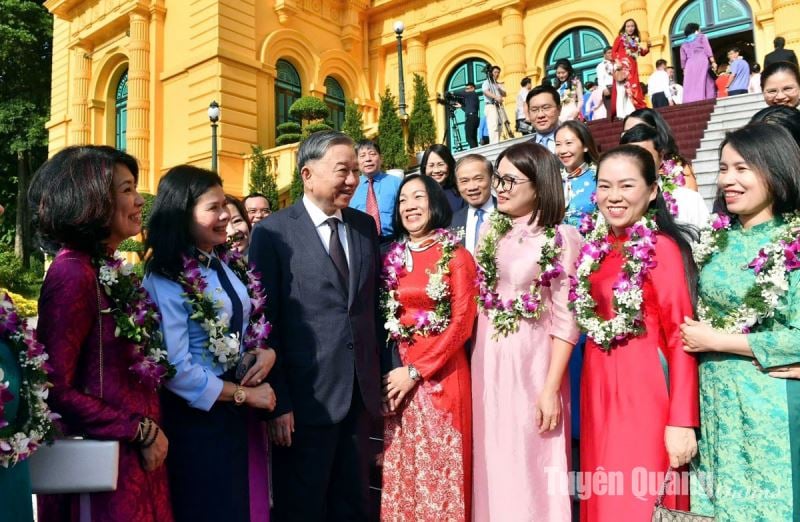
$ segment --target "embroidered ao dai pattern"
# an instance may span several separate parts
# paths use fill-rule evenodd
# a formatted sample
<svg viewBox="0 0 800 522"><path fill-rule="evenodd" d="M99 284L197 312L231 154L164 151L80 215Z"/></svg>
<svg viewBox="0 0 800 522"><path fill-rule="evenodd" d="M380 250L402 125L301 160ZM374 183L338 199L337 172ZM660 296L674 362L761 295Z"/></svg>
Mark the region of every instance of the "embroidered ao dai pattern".
<svg viewBox="0 0 800 522"><path fill-rule="evenodd" d="M451 321L442 333L427 337L415 336L412 344L403 342L398 346L403 365L413 364L423 378L406 399L398 413L386 419L384 438L384 462L381 519L388 521L465 521L470 519L472 457L470 377L465 345L471 335L476 314L476 270L471 254L462 247L458 247L450 264ZM436 243L427 250L412 252L413 270L400 273L397 293L402 312L400 320L403 325L412 325L417 312L434 310L436 304L427 294L428 272L434 272L442 253L441 245Z"/></svg>
<svg viewBox="0 0 800 522"><path fill-rule="evenodd" d="M707 485L716 491L713 505L692 479L692 506L694 511L716 515L718 521L779 521L800 520L800 384L798 380L773 378L755 368L751 358L722 353L701 353L700 358L700 382L701 416L698 469L714 479ZM718 315L738 309L742 304L744 295L755 279L753 270L742 270L757 254L760 249L771 242L779 229L779 220L774 220L745 230L735 223L730 231L727 248L713 256L701 272L699 292L705 303ZM789 289L780 301L773 317L755 326L748 336L748 342L759 364L766 368L800 363L800 270L789 275Z"/></svg>
<svg viewBox="0 0 800 522"><path fill-rule="evenodd" d="M665 426L696 427L699 420L696 358L683 351L680 327L685 316L692 317L693 311L679 247L671 238L658 234L653 258L656 264L648 273L643 286L643 312L644 332L639 336L627 339L606 354L591 338L587 339L581 385L581 437L580 441L582 482L581 522L630 521L634 522L650 520L661 480L650 486L645 477L662 477L670 465L664 442ZM619 276L624 260L622 245L629 238L610 234L608 240L614 243L612 251L603 258L597 271L590 276L591 294L597 304L597 315L606 320L613 317L613 287ZM667 495L665 505L684 509L688 507L688 497ZM606 480L609 485L605 491L590 488L594 480Z"/></svg>
<svg viewBox="0 0 800 522"><path fill-rule="evenodd" d="M559 122L577 119L580 113L580 103L578 100L578 88L582 83L576 79L569 79L561 84L557 89L561 99L561 107L559 115Z"/></svg>
<svg viewBox="0 0 800 522"><path fill-rule="evenodd" d="M577 176L571 176L562 169L562 176L564 187L564 191L566 206L566 213L564 222L577 228L584 214L592 214L596 209L596 203L592 200L596 190L596 171L594 167L584 164L580 167L581 171Z"/></svg>
<svg viewBox="0 0 800 522"><path fill-rule="evenodd" d="M566 374L561 387L562 420L554 431L539 434L535 416L535 406L546 380L552 353L552 336L575 344L579 334L573 315L568 309L569 275L575 275L574 265L582 242L574 227L559 225L563 241L561 262L566 272L552 280L550 289L543 289L542 300L545 308L538 321L520 319L518 331L498 340L492 339L494 329L486 314L480 313L472 362L474 441L474 521L528 522L532 521L567 522L571 520L570 499L566 487L568 466L570 401L569 380ZM538 263L546 237L542 227L528 224L531 214L514 219L513 227L497 244L497 291L503 300L509 300L526 291L540 272ZM482 227L483 235L487 234L489 223Z"/></svg>

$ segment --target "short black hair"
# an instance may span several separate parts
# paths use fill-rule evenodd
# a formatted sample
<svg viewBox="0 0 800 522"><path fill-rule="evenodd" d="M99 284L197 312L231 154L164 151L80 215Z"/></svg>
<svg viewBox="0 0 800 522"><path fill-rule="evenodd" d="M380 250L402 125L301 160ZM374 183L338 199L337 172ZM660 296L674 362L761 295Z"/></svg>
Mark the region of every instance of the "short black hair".
<svg viewBox="0 0 800 522"><path fill-rule="evenodd" d="M366 139L362 139L355 144L355 149L356 155L362 149L374 149L380 156L381 151L379 146L377 142L372 140Z"/></svg>
<svg viewBox="0 0 800 522"><path fill-rule="evenodd" d="M765 67L761 75L761 88L763 89L768 78L777 73L784 72L792 75L797 83L800 84L800 71L794 63L783 61L774 62Z"/></svg>
<svg viewBox="0 0 800 522"><path fill-rule="evenodd" d="M102 241L109 238L111 231L110 226L114 208L113 189L112 185L114 166L121 165L127 167L138 183L138 164L133 156L109 146L84 145L68 147L60 151L42 165L34 174L28 193L28 199L33 212L34 222L43 240L51 245L67 246L93 254L100 250Z"/></svg>
<svg viewBox="0 0 800 522"><path fill-rule="evenodd" d="M685 27L684 31L684 35L688 37L690 35L694 33L700 29L700 25L694 22L689 22Z"/></svg>
<svg viewBox="0 0 800 522"><path fill-rule="evenodd" d="M773 40L774 48L779 49L783 49L785 45L785 38L780 36L778 36Z"/></svg>
<svg viewBox="0 0 800 522"><path fill-rule="evenodd" d="M532 82L531 78L526 76L527 77L522 78L522 79L520 82L521 87L531 86Z"/></svg>
<svg viewBox="0 0 800 522"><path fill-rule="evenodd" d="M657 69L659 67L662 65L666 66L667 65L667 61L664 59L658 59L655 64Z"/></svg>
<svg viewBox="0 0 800 522"><path fill-rule="evenodd" d="M561 165L554 155L546 147L529 141L512 145L501 152L496 160L495 167L497 169L504 158L530 180L534 188L534 194L533 211L528 224L532 224L536 222L541 226L555 226L563 221L565 213L565 202L560 171Z"/></svg>
<svg viewBox="0 0 800 522"><path fill-rule="evenodd" d="M398 237L408 236L408 232L402 222L400 211L400 193L405 185L411 181L416 180L420 180L423 184L428 197L428 203L430 218L426 227L426 232L441 228L449 228L452 218L452 210L443 189L433 178L419 174L412 174L405 177L398 188L393 214L393 229Z"/></svg>
<svg viewBox="0 0 800 522"><path fill-rule="evenodd" d="M447 146L440 144L432 144L423 154L420 164L420 173L424 176L428 176L427 169L427 164L430 154L434 153L441 157L444 162L447 166L447 173L444 181L441 186L444 188L451 188L455 186L455 160Z"/></svg>
<svg viewBox="0 0 800 522"><path fill-rule="evenodd" d="M526 106L529 105L531 99L536 96L542 94L546 93L551 95L557 108L561 108L561 100L560 95L556 89L552 85L546 84L548 85L540 85L534 88L527 94L526 99Z"/></svg>
<svg viewBox="0 0 800 522"><path fill-rule="evenodd" d="M737 54L741 54L741 51L739 47L737 46L733 46L728 49L728 52L736 52Z"/></svg>
<svg viewBox="0 0 800 522"><path fill-rule="evenodd" d="M253 192L245 196L242 200L242 202L246 203L249 199L260 197L266 199L269 204L269 199L264 194L257 192Z"/></svg>
<svg viewBox="0 0 800 522"><path fill-rule="evenodd" d="M471 82L467 82L466 85L467 87L471 87L475 88L476 87L475 83L470 81Z"/></svg>
<svg viewBox="0 0 800 522"><path fill-rule="evenodd" d="M764 108L758 111L751 119L749 123L755 123L760 122L778 125L787 130L793 137L800 147L800 111L783 105L776 105Z"/></svg>
<svg viewBox="0 0 800 522"><path fill-rule="evenodd" d="M604 55L607 52L612 50L613 48L610 46L606 46L603 51Z"/></svg>
<svg viewBox="0 0 800 522"><path fill-rule="evenodd" d="M219 175L211 171L190 165L179 165L170 169L160 181L148 224L148 233L146 239L146 249L150 253L145 267L148 273L154 272L175 280L182 269L182 256L190 254L196 244L191 232L193 220L193 210L198 199L210 189L216 186L222 187L222 180Z"/></svg>
<svg viewBox="0 0 800 522"><path fill-rule="evenodd" d="M756 173L765 181L772 200L772 211L775 216L800 210L800 150L795 140L786 129L779 125L763 122L750 123L739 129L728 133L719 148L720 156L725 145L732 147ZM723 191L718 188L715 206L727 212Z"/></svg>

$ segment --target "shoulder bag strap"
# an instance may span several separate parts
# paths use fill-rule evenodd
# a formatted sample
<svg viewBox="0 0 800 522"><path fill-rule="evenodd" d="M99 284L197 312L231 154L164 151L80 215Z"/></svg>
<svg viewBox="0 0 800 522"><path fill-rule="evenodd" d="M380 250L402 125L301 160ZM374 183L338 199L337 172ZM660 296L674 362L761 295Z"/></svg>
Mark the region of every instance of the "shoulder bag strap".
<svg viewBox="0 0 800 522"><path fill-rule="evenodd" d="M101 295L99 283L97 279L95 279L97 297L98 315L98 328L99 350L99 377L100 385L99 396L102 400L104 391L103 360L103 344L102 315Z"/></svg>

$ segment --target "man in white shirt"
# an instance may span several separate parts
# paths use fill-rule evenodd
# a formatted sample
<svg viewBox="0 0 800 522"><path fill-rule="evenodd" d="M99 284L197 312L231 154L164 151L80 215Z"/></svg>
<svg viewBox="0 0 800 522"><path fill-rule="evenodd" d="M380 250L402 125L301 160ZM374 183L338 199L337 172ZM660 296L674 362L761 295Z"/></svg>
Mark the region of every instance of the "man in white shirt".
<svg viewBox="0 0 800 522"><path fill-rule="evenodd" d="M657 108L672 105L669 78L666 68L667 62L663 59L656 60L656 69L649 78L648 91L650 95L652 107Z"/></svg>
<svg viewBox="0 0 800 522"><path fill-rule="evenodd" d="M530 134L532 131L532 127L530 123L527 119L527 109L526 104L527 96L530 91L532 83L530 77L525 77L520 81L521 88L516 98L516 108L515 112L516 124L516 131L524 135Z"/></svg>
<svg viewBox="0 0 800 522"><path fill-rule="evenodd" d="M676 83L674 73L674 68L671 66L667 66L667 72L669 77L670 85L670 97L673 104L682 104L683 98L683 88L681 84Z"/></svg>
<svg viewBox="0 0 800 522"><path fill-rule="evenodd" d="M493 170L491 162L481 155L475 154L469 154L459 159L455 168L457 187L461 195L468 204L454 213L451 224L452 230L463 228L465 233L462 243L471 254L475 255L481 225L488 220L496 205L495 199L491 194L491 181Z"/></svg>
<svg viewBox="0 0 800 522"><path fill-rule="evenodd" d="M611 114L611 92L614 82L613 74L614 70L614 63L612 60L612 49L610 46L605 48L603 56L603 61L596 66L596 75L598 88L602 93L602 100L605 107L605 115ZM600 119L594 117L591 119Z"/></svg>

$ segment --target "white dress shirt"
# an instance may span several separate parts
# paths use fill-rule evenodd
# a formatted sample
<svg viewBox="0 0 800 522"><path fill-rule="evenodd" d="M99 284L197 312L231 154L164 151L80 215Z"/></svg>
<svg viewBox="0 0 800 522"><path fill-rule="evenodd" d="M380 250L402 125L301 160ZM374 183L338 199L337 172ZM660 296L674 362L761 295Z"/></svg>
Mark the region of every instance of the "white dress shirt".
<svg viewBox="0 0 800 522"><path fill-rule="evenodd" d="M652 100L652 96L657 93L663 93L668 100L671 96L669 77L667 72L664 70L657 70L650 75L648 86L648 92Z"/></svg>
<svg viewBox="0 0 800 522"><path fill-rule="evenodd" d="M348 244L347 234L345 225L343 221L341 209L337 209L332 215L327 215L307 197L303 196L302 200L305 208L309 215L315 227L323 246L328 253L330 253L330 243L331 231L329 226L327 225L326 220L332 217L336 217L339 221L338 226L339 237L349 266L351 265Z"/></svg>
<svg viewBox="0 0 800 522"><path fill-rule="evenodd" d="M465 228L465 244L468 251L474 255L477 238L475 236L475 228L477 221L476 207L469 206L467 213L467 216ZM494 212L495 208L493 198L490 196L488 200L480 207L484 212L483 219L483 223L488 222L490 215Z"/></svg>
<svg viewBox="0 0 800 522"><path fill-rule="evenodd" d="M613 84L613 63L609 61L604 60L596 66L596 78L597 84L601 90L604 88L610 88Z"/></svg>

